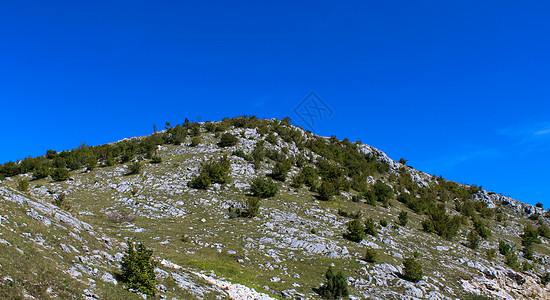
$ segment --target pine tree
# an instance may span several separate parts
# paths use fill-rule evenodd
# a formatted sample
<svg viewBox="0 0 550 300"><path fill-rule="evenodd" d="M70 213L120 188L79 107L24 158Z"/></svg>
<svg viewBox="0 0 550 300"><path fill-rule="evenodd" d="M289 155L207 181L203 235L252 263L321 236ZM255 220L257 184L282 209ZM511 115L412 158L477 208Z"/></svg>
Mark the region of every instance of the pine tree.
<svg viewBox="0 0 550 300"><path fill-rule="evenodd" d="M152 260L152 255L153 251L148 249L141 243L136 246L134 242L130 242L127 250L122 260L120 273L116 274L117 280L125 284L126 288L133 289L150 296L154 296L157 292L156 283L156 276L154 270L156 266L156 262Z"/></svg>

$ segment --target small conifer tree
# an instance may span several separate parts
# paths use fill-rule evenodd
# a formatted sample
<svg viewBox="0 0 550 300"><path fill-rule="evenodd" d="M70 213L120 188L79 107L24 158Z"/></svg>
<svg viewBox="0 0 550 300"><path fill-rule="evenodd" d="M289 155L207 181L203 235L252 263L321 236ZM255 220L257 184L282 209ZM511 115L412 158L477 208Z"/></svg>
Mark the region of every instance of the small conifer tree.
<svg viewBox="0 0 550 300"><path fill-rule="evenodd" d="M148 249L141 243L136 246L134 242L129 242L127 250L122 260L120 273L116 275L117 279L124 284L126 288L133 289L150 296L154 296L157 292L156 283L156 275L154 271L156 266L156 262L152 260L152 255L153 251Z"/></svg>

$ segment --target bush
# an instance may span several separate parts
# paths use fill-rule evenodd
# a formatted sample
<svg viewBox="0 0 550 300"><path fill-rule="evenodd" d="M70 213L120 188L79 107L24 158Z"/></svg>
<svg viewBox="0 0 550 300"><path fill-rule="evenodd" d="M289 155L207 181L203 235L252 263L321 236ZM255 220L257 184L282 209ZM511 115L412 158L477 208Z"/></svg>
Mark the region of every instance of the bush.
<svg viewBox="0 0 550 300"><path fill-rule="evenodd" d="M233 150L232 155L239 157L240 157L248 161L253 161L253 157L250 155L245 153L243 150L239 149L234 151Z"/></svg>
<svg viewBox="0 0 550 300"><path fill-rule="evenodd" d="M377 233L378 234L374 220L371 218L370 218L366 220L364 224L365 228L365 233L375 237L377 237Z"/></svg>
<svg viewBox="0 0 550 300"><path fill-rule="evenodd" d="M157 164L162 162L162 158L159 156L153 156L151 160L151 163Z"/></svg>
<svg viewBox="0 0 550 300"><path fill-rule="evenodd" d="M477 232L471 230L467 235L468 247L475 250L476 249L478 248L480 241L480 237Z"/></svg>
<svg viewBox="0 0 550 300"><path fill-rule="evenodd" d="M499 240L499 252L500 254L505 256L509 253L511 252L511 246L502 240Z"/></svg>
<svg viewBox="0 0 550 300"><path fill-rule="evenodd" d="M545 286L550 282L550 273L545 273L545 275L541 276L541 284Z"/></svg>
<svg viewBox="0 0 550 300"><path fill-rule="evenodd" d="M71 206L70 202L66 199L66 195L65 193L61 193L59 194L54 196L53 204L57 206L62 209L66 210L70 210Z"/></svg>
<svg viewBox="0 0 550 300"><path fill-rule="evenodd" d="M224 133L221 138L219 143L217 144L221 147L229 147L234 146L237 144L238 140L238 138L234 135L230 133Z"/></svg>
<svg viewBox="0 0 550 300"><path fill-rule="evenodd" d="M211 181L207 173L205 173L201 172L198 176L189 181L188 186L189 186L196 189L201 189L205 190L206 189L210 186L211 182Z"/></svg>
<svg viewBox="0 0 550 300"><path fill-rule="evenodd" d="M345 233L345 238L346 238L351 241L359 243L360 242L365 238L365 229L364 227L359 220L355 219L346 223L347 229L348 231L346 235Z"/></svg>
<svg viewBox="0 0 550 300"><path fill-rule="evenodd" d="M422 269L420 264L412 257L408 258L406 258L403 262L404 266L403 273L402 275L404 279L413 282L417 282L421 280L423 275Z"/></svg>
<svg viewBox="0 0 550 300"><path fill-rule="evenodd" d="M338 210L338 215L342 216L343 217L354 219L358 219L361 218L362 214L361 211L357 211L355 212L349 213L345 211L340 208Z"/></svg>
<svg viewBox="0 0 550 300"><path fill-rule="evenodd" d="M68 179L69 177L69 171L65 168L56 168L52 171L51 176L52 180L57 181L64 181Z"/></svg>
<svg viewBox="0 0 550 300"><path fill-rule="evenodd" d="M451 239L457 234L462 222L462 218L458 216L451 217L446 214L446 210L444 204L440 204L435 208L430 209L429 213L429 218L423 221L422 224L424 231L429 232L434 232L446 239Z"/></svg>
<svg viewBox="0 0 550 300"><path fill-rule="evenodd" d="M550 239L550 229L545 225L541 225L537 228L537 232L539 236L544 237Z"/></svg>
<svg viewBox="0 0 550 300"><path fill-rule="evenodd" d="M364 260L367 262L371 263L375 263L376 262L376 258L377 254L375 249L369 248L366 251Z"/></svg>
<svg viewBox="0 0 550 300"><path fill-rule="evenodd" d="M473 225L475 229L475 230L479 235L481 237L484 239L486 239L490 236L490 232L487 229L484 222L478 219L473 219Z"/></svg>
<svg viewBox="0 0 550 300"><path fill-rule="evenodd" d="M388 221L385 219L381 219L380 222L379 222L382 227L386 227L388 225Z"/></svg>
<svg viewBox="0 0 550 300"><path fill-rule="evenodd" d="M537 202L536 205L536 207L541 208L543 208L543 203L539 202Z"/></svg>
<svg viewBox="0 0 550 300"><path fill-rule="evenodd" d="M191 141L190 145L191 147L195 147L199 145L202 141L202 139L200 137L196 136L192 138Z"/></svg>
<svg viewBox="0 0 550 300"><path fill-rule="evenodd" d="M329 201L337 194L337 190L333 182L325 180L323 180L321 184L317 189L319 198L320 200Z"/></svg>
<svg viewBox="0 0 550 300"><path fill-rule="evenodd" d="M141 172L142 168L142 164L138 162L134 162L130 164L129 163L126 174L124 175L129 175L138 174Z"/></svg>
<svg viewBox="0 0 550 300"><path fill-rule="evenodd" d="M291 163L288 159L283 162L275 162L275 164L270 175L273 179L283 182L287 179L286 178L287 174L291 167Z"/></svg>
<svg viewBox="0 0 550 300"><path fill-rule="evenodd" d="M251 197L246 200L246 217L252 218L258 215L260 206L260 199L255 197Z"/></svg>
<svg viewBox="0 0 550 300"><path fill-rule="evenodd" d="M262 178L258 177L253 180L251 184L250 191L253 195L262 198L269 198L275 196L278 191L279 187L279 186L270 179L266 178Z"/></svg>
<svg viewBox="0 0 550 300"><path fill-rule="evenodd" d="M326 299L336 299L347 298L349 295L348 286L346 277L342 271L335 272L331 265L327 271L325 275L326 283L317 290L320 296Z"/></svg>
<svg viewBox="0 0 550 300"><path fill-rule="evenodd" d="M386 206L393 195L393 191L392 188L381 181L377 180L373 186L373 189L377 199L377 201L381 202Z"/></svg>
<svg viewBox="0 0 550 300"><path fill-rule="evenodd" d="M156 284L156 275L154 271L156 263L152 258L153 251L146 248L143 244L139 243L136 248L135 243L131 242L128 244L128 248L122 260L120 273L115 274L117 280L121 282L129 289L134 289L149 296L153 296L157 293Z"/></svg>
<svg viewBox="0 0 550 300"><path fill-rule="evenodd" d="M16 188L20 191L25 192L27 191L29 186L29 182L28 179L24 178L23 179L19 179L17 182Z"/></svg>
<svg viewBox="0 0 550 300"><path fill-rule="evenodd" d="M520 236L522 240L522 245L525 247L529 247L536 243L536 244L540 244L541 242L539 238L538 239L538 234L536 230L530 225L526 225L524 228L524 232Z"/></svg>
<svg viewBox="0 0 550 300"><path fill-rule="evenodd" d="M403 226L406 226L408 222L408 212L406 211L401 211L398 218L399 220L399 224Z"/></svg>
<svg viewBox="0 0 550 300"><path fill-rule="evenodd" d="M496 254L496 249L487 249L486 251L487 259L488 261L492 261L495 258Z"/></svg>
<svg viewBox="0 0 550 300"><path fill-rule="evenodd" d="M40 168L36 168L33 172L33 179L36 180L45 178L50 175L50 171L49 168L45 167L38 167Z"/></svg>

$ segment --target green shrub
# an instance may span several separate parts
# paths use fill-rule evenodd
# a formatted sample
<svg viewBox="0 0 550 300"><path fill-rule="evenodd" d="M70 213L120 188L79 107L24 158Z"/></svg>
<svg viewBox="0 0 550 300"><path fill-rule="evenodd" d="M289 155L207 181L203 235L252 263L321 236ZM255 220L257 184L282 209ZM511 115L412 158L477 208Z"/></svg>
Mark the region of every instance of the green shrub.
<svg viewBox="0 0 550 300"><path fill-rule="evenodd" d="M382 227L386 227L388 225L388 221L385 219L381 219L380 222L379 222Z"/></svg>
<svg viewBox="0 0 550 300"><path fill-rule="evenodd" d="M374 191L371 189L367 189L363 194L363 198L365 199L366 203L370 205L375 206L377 205L377 198Z"/></svg>
<svg viewBox="0 0 550 300"><path fill-rule="evenodd" d="M406 211L401 211L398 217L399 221L399 224L403 226L406 226L408 222L408 212Z"/></svg>
<svg viewBox="0 0 550 300"><path fill-rule="evenodd" d="M202 139L198 136L196 136L192 138L191 141L190 145L191 147L195 147L199 145L202 141Z"/></svg>
<svg viewBox="0 0 550 300"><path fill-rule="evenodd" d="M277 143L277 137L272 133L271 133L264 139L271 144L276 145Z"/></svg>
<svg viewBox="0 0 550 300"><path fill-rule="evenodd" d="M393 191L391 187L387 185L380 180L377 180L373 186L373 189L376 196L377 201L381 202L386 206L393 195Z"/></svg>
<svg viewBox="0 0 550 300"><path fill-rule="evenodd" d="M46 167L40 167L33 170L33 179L36 180L45 178L49 176L50 174L50 169Z"/></svg>
<svg viewBox="0 0 550 300"><path fill-rule="evenodd" d="M537 202L536 205L536 207L541 208L543 208L543 203L539 202Z"/></svg>
<svg viewBox="0 0 550 300"><path fill-rule="evenodd" d="M503 240L499 240L499 252L500 254L506 256L510 251L511 253L511 246L504 241Z"/></svg>
<svg viewBox="0 0 550 300"><path fill-rule="evenodd" d="M410 258L406 258L403 262L404 266L403 273L402 275L404 279L413 282L417 282L421 280L423 275L423 272L420 263L417 262L415 258L411 257Z"/></svg>
<svg viewBox="0 0 550 300"><path fill-rule="evenodd" d="M371 217L364 222L365 232L367 234L372 236L377 237L378 233L376 227L376 225L373 219Z"/></svg>
<svg viewBox="0 0 550 300"><path fill-rule="evenodd" d="M358 219L361 218L362 214L361 211L357 211L355 212L349 213L345 211L340 208L338 208L338 215L348 218L354 219Z"/></svg>
<svg viewBox="0 0 550 300"><path fill-rule="evenodd" d="M24 178L23 179L19 179L17 182L16 188L20 191L25 192L27 191L29 186L29 182L28 179Z"/></svg>
<svg viewBox="0 0 550 300"><path fill-rule="evenodd" d="M441 204L436 207L429 210L429 218L423 221L422 224L424 231L429 232L433 232L447 239L451 239L456 236L460 227L462 222L462 218L458 216L451 217L446 214L446 210L444 204Z"/></svg>
<svg viewBox="0 0 550 300"><path fill-rule="evenodd" d="M490 236L490 232L487 229L484 222L478 219L473 219L473 225L475 229L475 230L479 235L481 237L484 239L486 239Z"/></svg>
<svg viewBox="0 0 550 300"><path fill-rule="evenodd" d="M550 229L545 225L541 225L537 228L537 232L539 236L544 237L550 239Z"/></svg>
<svg viewBox="0 0 550 300"><path fill-rule="evenodd" d="M375 263L376 262L376 258L377 254L376 250L371 248L368 248L366 251L364 260L367 262L371 263Z"/></svg>
<svg viewBox="0 0 550 300"><path fill-rule="evenodd" d="M550 282L550 273L546 272L548 273L545 273L545 275L541 276L541 284L545 286Z"/></svg>
<svg viewBox="0 0 550 300"><path fill-rule="evenodd" d="M519 265L516 254L512 251L509 251L505 256L505 263L510 267L515 270L519 269Z"/></svg>
<svg viewBox="0 0 550 300"><path fill-rule="evenodd" d="M142 168L142 164L139 162L133 162L128 165L127 171L125 175L131 175L138 174L141 172Z"/></svg>
<svg viewBox="0 0 550 300"><path fill-rule="evenodd" d="M157 164L162 162L162 158L159 156L153 156L151 160L151 163Z"/></svg>
<svg viewBox="0 0 550 300"><path fill-rule="evenodd" d="M217 144L221 147L229 147L234 146L237 144L238 140L238 138L234 135L230 133L224 133L221 138L219 143Z"/></svg>
<svg viewBox="0 0 550 300"><path fill-rule="evenodd" d="M69 210L71 209L71 205L69 201L66 197L66 194L62 192L63 193L58 194L54 196L53 204L65 210Z"/></svg>
<svg viewBox="0 0 550 300"><path fill-rule="evenodd" d="M317 190L319 199L325 201L330 201L334 195L335 196L337 193L337 189L334 183L330 181L324 180L323 180Z"/></svg>
<svg viewBox="0 0 550 300"><path fill-rule="evenodd" d="M64 181L68 179L69 177L69 171L65 168L56 168L52 171L51 176L52 180L59 182L60 181Z"/></svg>
<svg viewBox="0 0 550 300"><path fill-rule="evenodd" d="M534 244L540 244L541 242L539 238L538 239L538 234L536 230L530 225L529 224L524 227L524 232L520 236L522 240L522 245L526 247L529 247Z"/></svg>
<svg viewBox="0 0 550 300"><path fill-rule="evenodd" d="M351 241L359 243L360 242L365 238L365 229L364 227L359 220L355 219L353 220L346 223L346 224L348 232L345 234L345 238L346 238Z"/></svg>
<svg viewBox="0 0 550 300"><path fill-rule="evenodd" d="M253 161L253 157L251 155L247 154L242 150L241 149L237 149L232 152L232 155L243 158L244 159L248 161Z"/></svg>
<svg viewBox="0 0 550 300"><path fill-rule="evenodd" d="M139 243L136 247L134 242L129 242L128 247L122 259L120 273L115 274L116 279L122 283L123 283L126 288L136 290L149 296L153 296L157 293L156 282L156 275L154 271L157 264L152 258L153 251L146 248L143 244Z"/></svg>
<svg viewBox="0 0 550 300"><path fill-rule="evenodd" d="M325 275L326 283L319 288L318 292L320 296L326 299L336 299L347 298L349 295L347 279L343 272L339 271L335 272L332 266L330 266L327 271Z"/></svg>
<svg viewBox="0 0 550 300"><path fill-rule="evenodd" d="M286 178L287 174L291 167L291 162L288 160L286 160L282 162L275 162L275 164L270 175L273 179L283 182L287 179Z"/></svg>
<svg viewBox="0 0 550 300"><path fill-rule="evenodd" d="M260 207L260 198L253 197L249 197L246 201L246 207L245 205L246 211L246 217L252 218L258 215Z"/></svg>
<svg viewBox="0 0 550 300"><path fill-rule="evenodd" d="M270 179L268 178L264 178L258 177L253 180L250 187L250 192L255 196L262 198L269 198L275 196L278 191L279 187L279 186Z"/></svg>
<svg viewBox="0 0 550 300"><path fill-rule="evenodd" d="M473 230L469 231L468 236L467 234L468 247L475 250L476 249L478 248L480 242L480 238L479 234L475 231L471 231Z"/></svg>
<svg viewBox="0 0 550 300"><path fill-rule="evenodd" d="M189 181L188 186L197 189L201 189L205 190L206 189L210 186L211 182L210 178L207 173L201 172L198 176L194 178Z"/></svg>
<svg viewBox="0 0 550 300"><path fill-rule="evenodd" d="M487 259L488 261L492 261L495 258L496 254L496 249L487 249L486 251Z"/></svg>
<svg viewBox="0 0 550 300"><path fill-rule="evenodd" d="M226 155L217 160L213 159L207 162L202 164L202 168L201 172L207 174L210 179L212 183L219 183L221 184L226 183L229 178L230 162Z"/></svg>

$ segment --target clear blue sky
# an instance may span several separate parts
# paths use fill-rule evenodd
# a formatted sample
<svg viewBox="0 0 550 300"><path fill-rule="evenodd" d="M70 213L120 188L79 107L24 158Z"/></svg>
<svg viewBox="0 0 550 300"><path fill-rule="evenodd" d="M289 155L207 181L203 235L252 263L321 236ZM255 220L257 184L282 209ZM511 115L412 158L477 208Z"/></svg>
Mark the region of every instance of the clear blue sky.
<svg viewBox="0 0 550 300"><path fill-rule="evenodd" d="M361 141L379 148L395 159L406 158L413 167L460 182L476 184L532 204L539 201L550 207L549 174L550 150L550 1L380 1L3 1L0 5L0 98L2 109L0 162L41 155L48 149L62 150L76 148L82 141L94 146L127 137L150 134L154 123L161 129L166 121L181 123L185 119L217 120L242 114L281 118L289 115L297 125L307 126L293 110L313 90L334 113L315 120L314 133Z"/></svg>

